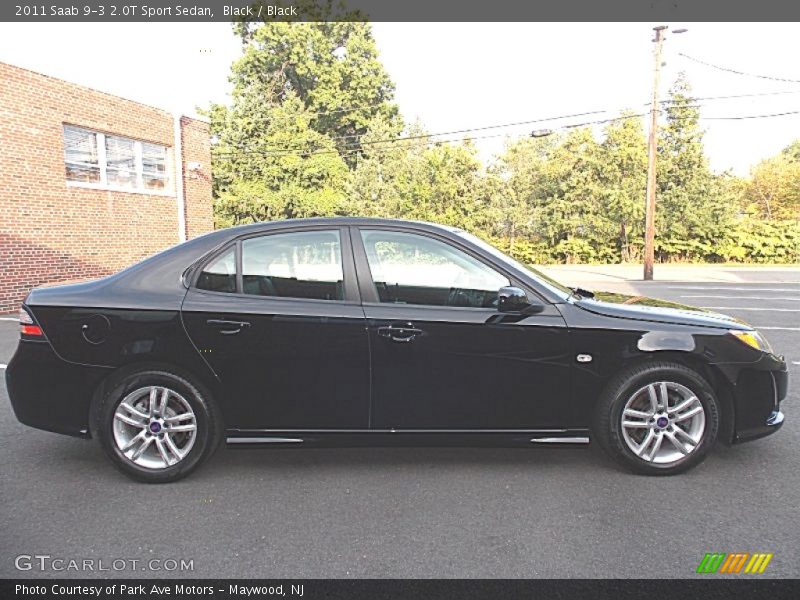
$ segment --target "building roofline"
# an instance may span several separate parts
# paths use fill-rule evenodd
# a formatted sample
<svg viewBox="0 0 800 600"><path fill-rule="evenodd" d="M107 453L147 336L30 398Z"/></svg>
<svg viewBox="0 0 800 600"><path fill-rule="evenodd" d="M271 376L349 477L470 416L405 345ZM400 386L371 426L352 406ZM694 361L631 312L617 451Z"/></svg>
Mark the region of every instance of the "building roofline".
<svg viewBox="0 0 800 600"><path fill-rule="evenodd" d="M4 66L13 69L26 72L52 81L71 86L94 93L100 94L116 100L121 100L164 113L168 118L178 113L183 118L209 123L208 119L198 116L185 114L179 111L173 111L162 107L156 106L121 96L96 88L67 80L25 67L23 67L0 60L0 66Z"/></svg>

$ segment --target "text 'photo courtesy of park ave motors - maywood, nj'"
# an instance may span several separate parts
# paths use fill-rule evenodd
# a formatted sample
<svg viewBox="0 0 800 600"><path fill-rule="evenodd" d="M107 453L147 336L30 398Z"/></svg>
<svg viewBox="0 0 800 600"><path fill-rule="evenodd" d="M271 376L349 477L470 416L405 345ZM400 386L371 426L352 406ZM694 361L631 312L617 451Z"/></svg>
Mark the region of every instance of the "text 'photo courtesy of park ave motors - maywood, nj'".
<svg viewBox="0 0 800 600"><path fill-rule="evenodd" d="M94 597L101 598L111 596L157 598L182 597L212 597L219 592L235 597L256 597L273 596L302 598L305 594L305 584L255 585L227 584L223 587L218 586L175 583L157 584L136 584L114 583L81 585L59 584L38 585L16 584L13 590L18 597L52 596L65 597Z"/></svg>

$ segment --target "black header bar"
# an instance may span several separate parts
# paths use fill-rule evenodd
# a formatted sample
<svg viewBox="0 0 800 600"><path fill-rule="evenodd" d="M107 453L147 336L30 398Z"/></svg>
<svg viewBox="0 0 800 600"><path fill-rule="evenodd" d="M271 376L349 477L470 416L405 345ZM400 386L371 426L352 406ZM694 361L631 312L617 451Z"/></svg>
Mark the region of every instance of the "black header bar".
<svg viewBox="0 0 800 600"><path fill-rule="evenodd" d="M4 0L0 5L0 21L15 22L180 22L249 20L254 21L333 21L365 19L376 22L496 22L514 21L535 22L569 21L576 22L610 22L621 21L640 22L793 21L800 20L800 3L784 0L482 0L256 0L145 0Z"/></svg>

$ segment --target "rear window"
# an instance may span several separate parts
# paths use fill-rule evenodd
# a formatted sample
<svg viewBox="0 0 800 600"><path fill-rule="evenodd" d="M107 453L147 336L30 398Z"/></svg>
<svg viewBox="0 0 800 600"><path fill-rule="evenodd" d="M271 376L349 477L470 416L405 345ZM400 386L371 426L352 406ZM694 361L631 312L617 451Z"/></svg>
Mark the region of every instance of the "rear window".
<svg viewBox="0 0 800 600"><path fill-rule="evenodd" d="M241 241L241 290L237 286L237 263L236 248L232 248L207 264L197 278L196 288L210 291L272 297L323 300L344 300L342 256L339 230L328 230L271 234L249 238Z"/></svg>

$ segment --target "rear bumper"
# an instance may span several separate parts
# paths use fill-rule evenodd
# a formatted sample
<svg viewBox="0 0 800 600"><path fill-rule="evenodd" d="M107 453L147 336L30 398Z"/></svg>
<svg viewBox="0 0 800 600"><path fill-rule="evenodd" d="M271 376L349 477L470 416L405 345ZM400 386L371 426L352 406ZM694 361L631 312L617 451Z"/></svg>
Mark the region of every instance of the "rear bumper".
<svg viewBox="0 0 800 600"><path fill-rule="evenodd" d="M785 416L781 409L781 402L785 399L788 389L788 370L784 361L775 357L758 362L756 368L742 370L739 375L734 395L736 404L735 409L736 416L733 442L739 443L762 438L778 431L783 425Z"/></svg>
<svg viewBox="0 0 800 600"><path fill-rule="evenodd" d="M100 367L90 367L67 362L57 356L48 342L22 339L19 344L16 352L6 369L6 383L10 400L16 417L21 423L39 429L81 437L89 437L89 411L93 392L110 370Z"/></svg>

